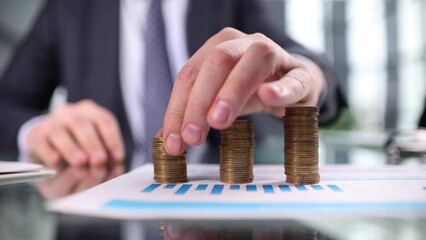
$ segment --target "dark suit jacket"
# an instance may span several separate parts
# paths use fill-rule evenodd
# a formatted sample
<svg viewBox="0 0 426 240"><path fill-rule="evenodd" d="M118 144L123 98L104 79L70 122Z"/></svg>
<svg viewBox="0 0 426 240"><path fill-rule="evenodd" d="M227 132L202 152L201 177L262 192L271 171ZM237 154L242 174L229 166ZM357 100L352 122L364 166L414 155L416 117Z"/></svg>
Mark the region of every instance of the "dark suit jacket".
<svg viewBox="0 0 426 240"><path fill-rule="evenodd" d="M45 113L54 90L57 86L64 86L68 91L68 102L74 102L90 98L111 111L119 119L129 153L132 148L131 134L124 109L119 80L119 0L50 0L46 4L32 30L16 51L15 55L0 82L0 152L17 152L17 134L22 124L35 116ZM247 33L261 32L268 36L289 52L304 55L317 63L325 73L328 84L328 98L321 110L320 124L326 124L335 119L344 103L340 94L335 74L324 58L307 50L289 38L270 21L269 15L257 0L194 0L190 2L187 23L187 34L189 54L191 55L211 36L225 27L233 27ZM257 130L255 135L262 135Z"/></svg>

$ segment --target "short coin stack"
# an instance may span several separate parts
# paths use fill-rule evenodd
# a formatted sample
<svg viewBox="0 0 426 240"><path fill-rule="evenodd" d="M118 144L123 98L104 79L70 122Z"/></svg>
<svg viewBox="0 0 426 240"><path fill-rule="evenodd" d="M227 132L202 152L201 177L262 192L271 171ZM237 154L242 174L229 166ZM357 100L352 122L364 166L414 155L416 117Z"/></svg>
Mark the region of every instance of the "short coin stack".
<svg viewBox="0 0 426 240"><path fill-rule="evenodd" d="M165 151L162 138L157 137L153 139L153 153L154 175L154 180L159 183L183 183L188 181L187 176L186 153L178 156L174 156L170 155Z"/></svg>
<svg viewBox="0 0 426 240"><path fill-rule="evenodd" d="M221 132L220 159L220 181L226 183L248 183L253 181L254 144L255 145L253 126L252 120L236 120L230 127L222 131Z"/></svg>
<svg viewBox="0 0 426 240"><path fill-rule="evenodd" d="M318 183L320 179L318 167L318 123L319 109L316 107L288 107L285 111L284 124L285 146L284 150L285 160L285 167L286 181L291 184L311 184Z"/></svg>

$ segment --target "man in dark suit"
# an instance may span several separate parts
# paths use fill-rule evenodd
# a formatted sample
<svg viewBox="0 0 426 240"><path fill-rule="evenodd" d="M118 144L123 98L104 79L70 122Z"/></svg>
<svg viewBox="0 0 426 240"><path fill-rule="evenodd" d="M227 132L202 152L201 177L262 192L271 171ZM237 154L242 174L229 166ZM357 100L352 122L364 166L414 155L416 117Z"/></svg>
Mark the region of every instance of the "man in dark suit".
<svg viewBox="0 0 426 240"><path fill-rule="evenodd" d="M108 156L115 161L121 162L125 154L131 155L134 144L123 99L120 82L119 66L120 4L119 0L80 0L74 1L59 0L47 2L31 32L18 49L0 84L0 152L17 152L17 136L24 124L35 117L48 114L26 133L25 143L27 151L47 163L56 163L63 159L74 165L89 163L93 165L106 163ZM177 76L165 117L162 134L169 154L180 154L187 145L199 145L207 139L214 141L214 134L208 137L209 128L222 129L228 127L238 115L263 112L281 117L284 113L282 107L294 105L321 105L320 124L328 124L336 118L344 104L338 86L336 76L327 62L320 56L305 49L274 27L261 3L255 0L194 0L188 2L186 26L187 49L191 57ZM46 113L54 89L58 86L64 86L68 91L68 104L54 113Z"/></svg>

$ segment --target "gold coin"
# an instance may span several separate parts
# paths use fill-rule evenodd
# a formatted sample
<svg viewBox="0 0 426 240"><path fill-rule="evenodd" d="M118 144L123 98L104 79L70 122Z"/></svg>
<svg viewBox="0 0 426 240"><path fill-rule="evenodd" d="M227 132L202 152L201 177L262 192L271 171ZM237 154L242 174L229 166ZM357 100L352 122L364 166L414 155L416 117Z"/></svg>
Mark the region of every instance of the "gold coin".
<svg viewBox="0 0 426 240"><path fill-rule="evenodd" d="M284 136L284 172L286 175L286 182L293 184L311 184L319 182L318 155L318 148L319 144L318 139L318 123L319 109L316 107L287 107L285 110L285 115L283 119L284 126L283 127L285 135Z"/></svg>
<svg viewBox="0 0 426 240"><path fill-rule="evenodd" d="M227 183L248 183L253 181L253 170L254 148L255 143L252 120L242 120L238 119L228 128L221 131L220 158L220 181Z"/></svg>
<svg viewBox="0 0 426 240"><path fill-rule="evenodd" d="M186 152L178 156L171 156L165 151L162 138L157 138L157 137L153 139L153 154L154 176L154 181L161 183L184 183L188 181L187 176Z"/></svg>

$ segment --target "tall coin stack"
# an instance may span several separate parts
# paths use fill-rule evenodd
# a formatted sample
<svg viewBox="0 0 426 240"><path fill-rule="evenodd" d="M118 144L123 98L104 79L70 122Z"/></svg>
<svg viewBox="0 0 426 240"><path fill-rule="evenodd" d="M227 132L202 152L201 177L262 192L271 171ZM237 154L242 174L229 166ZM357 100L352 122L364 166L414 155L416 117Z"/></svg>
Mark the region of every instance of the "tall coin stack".
<svg viewBox="0 0 426 240"><path fill-rule="evenodd" d="M253 181L254 144L255 145L253 126L252 120L236 120L230 127L222 131L221 132L220 159L220 181L226 183L249 183Z"/></svg>
<svg viewBox="0 0 426 240"><path fill-rule="evenodd" d="M178 156L174 156L170 155L166 152L164 148L163 139L156 136L153 140L153 153L154 175L154 180L159 183L183 183L188 181L187 176L186 153Z"/></svg>
<svg viewBox="0 0 426 240"><path fill-rule="evenodd" d="M289 107L285 109L284 125L285 147L284 149L286 181L291 184L313 184L318 183L320 179L318 167L318 121L319 111L318 107Z"/></svg>

